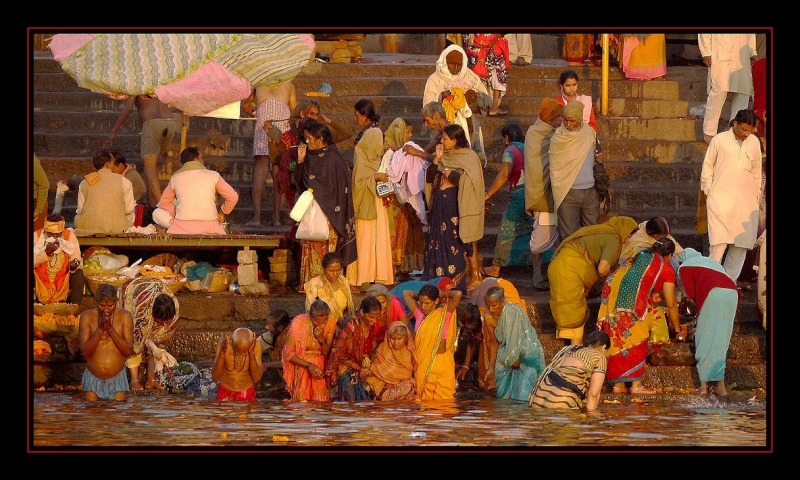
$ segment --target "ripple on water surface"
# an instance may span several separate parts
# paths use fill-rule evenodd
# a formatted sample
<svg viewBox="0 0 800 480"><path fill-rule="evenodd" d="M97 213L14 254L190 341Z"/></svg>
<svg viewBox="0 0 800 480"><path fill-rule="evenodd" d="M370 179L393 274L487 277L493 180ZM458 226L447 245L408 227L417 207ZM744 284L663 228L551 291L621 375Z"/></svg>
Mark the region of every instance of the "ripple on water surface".
<svg viewBox="0 0 800 480"><path fill-rule="evenodd" d="M165 449L175 447L280 448L377 447L386 449L475 447L485 449L518 449L633 447L666 448L740 447L750 449L767 449L766 425L768 413L763 399L720 400L715 397L691 397L679 402L631 402L603 403L598 411L587 412L531 408L524 402L501 400L492 397L444 402L342 402L320 403L266 400L246 404L185 397L179 394L131 396L126 402L86 402L79 393L35 392L32 413L33 448L94 447Z"/></svg>

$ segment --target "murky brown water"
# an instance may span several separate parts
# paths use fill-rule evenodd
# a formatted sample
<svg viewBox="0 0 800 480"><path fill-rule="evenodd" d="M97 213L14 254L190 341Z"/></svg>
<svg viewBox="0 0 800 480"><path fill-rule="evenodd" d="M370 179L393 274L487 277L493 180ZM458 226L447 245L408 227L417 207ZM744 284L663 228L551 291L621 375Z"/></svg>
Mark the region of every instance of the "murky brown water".
<svg viewBox="0 0 800 480"><path fill-rule="evenodd" d="M175 394L130 396L127 402L85 402L80 392L36 392L33 398L32 423L32 450L71 447L97 447L158 449L177 447L281 448L296 447L380 447L387 449L406 447L433 447L438 450L456 447L479 447L483 449L544 449L554 447L600 448L605 447L644 447L663 448L686 447L740 447L759 451L768 447L767 430L768 410L764 399L742 397L728 403L721 403L715 397L705 398L690 395L681 401L604 403L599 411L590 413L529 408L526 403L500 400L485 396L474 396L451 402L429 402L293 403L289 401L269 400L248 404L224 402Z"/></svg>

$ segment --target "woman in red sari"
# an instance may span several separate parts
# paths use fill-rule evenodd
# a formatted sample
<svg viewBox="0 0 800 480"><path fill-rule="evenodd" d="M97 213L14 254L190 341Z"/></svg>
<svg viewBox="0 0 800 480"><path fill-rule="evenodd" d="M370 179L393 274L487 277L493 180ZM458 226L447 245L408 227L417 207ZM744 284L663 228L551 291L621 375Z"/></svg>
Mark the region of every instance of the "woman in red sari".
<svg viewBox="0 0 800 480"><path fill-rule="evenodd" d="M597 329L607 333L611 341L611 346L606 353L608 357L606 379L614 384L613 391L618 394L626 393L625 382L631 382L630 394L655 394L656 390L642 385L646 360L650 347L650 327L664 310L657 307L663 296L672 325L680 325L677 300L675 294L676 273L669 262L675 250L675 243L667 237L655 241L650 249L640 252L609 275L603 286L602 299L598 316Z"/></svg>
<svg viewBox="0 0 800 480"><path fill-rule="evenodd" d="M499 109L500 103L507 90L508 70L510 65L509 58L508 42L501 33L489 33L485 34L470 34L465 50L468 58L468 65L471 70L480 77L482 82L492 97L493 105L489 112L491 116L507 114L507 111Z"/></svg>
<svg viewBox="0 0 800 480"><path fill-rule="evenodd" d="M370 366L370 357L375 345L372 328L381 312L381 305L375 297L367 296L361 302L357 316L350 318L340 329L335 338L328 361L326 373L332 384L338 384L338 395L335 400L344 401L359 401L371 399L372 395L361 375L362 371Z"/></svg>
<svg viewBox="0 0 800 480"><path fill-rule="evenodd" d="M366 291L367 295L375 297L381 303L381 314L373 327L373 334L375 339L378 344L384 340L387 327L395 321L399 321L408 326L408 317L405 310L405 307L399 297L391 294L385 285L375 283Z"/></svg>

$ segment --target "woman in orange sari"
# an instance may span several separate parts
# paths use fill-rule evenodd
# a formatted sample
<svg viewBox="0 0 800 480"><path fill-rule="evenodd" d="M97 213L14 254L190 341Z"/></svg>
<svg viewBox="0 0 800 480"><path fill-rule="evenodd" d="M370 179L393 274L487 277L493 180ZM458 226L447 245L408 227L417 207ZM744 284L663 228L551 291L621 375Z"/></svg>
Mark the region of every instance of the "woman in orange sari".
<svg viewBox="0 0 800 480"><path fill-rule="evenodd" d="M308 312L297 316L292 320L282 354L283 368L283 377L292 401L329 401L329 386L324 374L326 366L326 356L322 349L325 344L324 328L329 318L331 310L327 303L318 299L311 304Z"/></svg>
<svg viewBox="0 0 800 480"><path fill-rule="evenodd" d="M409 327L403 321L392 321L385 331L384 341L380 343L373 354L370 366L360 372L359 376L367 382L374 393L376 400L412 400L417 398L415 373L417 365L417 361L414 341Z"/></svg>

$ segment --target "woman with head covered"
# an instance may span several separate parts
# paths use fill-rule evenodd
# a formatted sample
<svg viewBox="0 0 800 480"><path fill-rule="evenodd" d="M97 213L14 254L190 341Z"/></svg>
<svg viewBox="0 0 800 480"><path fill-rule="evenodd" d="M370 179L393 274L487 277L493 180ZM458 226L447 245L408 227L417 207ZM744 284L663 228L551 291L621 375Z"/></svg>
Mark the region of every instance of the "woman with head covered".
<svg viewBox="0 0 800 480"><path fill-rule="evenodd" d="M550 306L557 327L556 337L570 340L573 345L582 343L585 324L589 316L587 297L589 290L598 282L606 277L618 261L622 245L638 227L634 219L624 216L615 216L601 224L584 227L562 241L555 253L548 271L550 282Z"/></svg>

